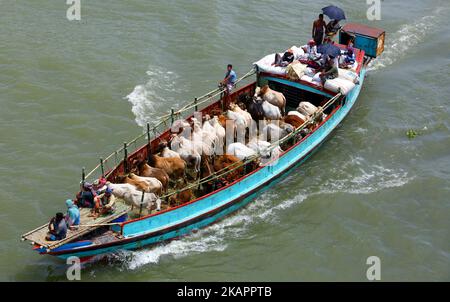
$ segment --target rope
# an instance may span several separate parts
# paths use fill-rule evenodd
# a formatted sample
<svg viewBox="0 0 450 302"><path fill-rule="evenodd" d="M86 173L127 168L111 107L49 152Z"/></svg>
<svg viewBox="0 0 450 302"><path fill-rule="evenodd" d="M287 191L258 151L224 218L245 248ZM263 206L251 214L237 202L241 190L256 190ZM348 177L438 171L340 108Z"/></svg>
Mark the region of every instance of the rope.
<svg viewBox="0 0 450 302"><path fill-rule="evenodd" d="M260 158L260 153L258 152L257 154L247 158L245 161L236 162L220 170L215 172L208 176L204 178L199 180L197 183L189 185L181 189L171 193L162 196L161 199L164 199L178 193L198 186L209 181L216 180L254 161L255 160ZM286 141L292 138L307 126L314 123L317 118L330 106L339 99L343 94L339 93L328 101L323 107L319 107L317 111L301 125L294 131L288 135L273 143L271 145L268 149L270 151L274 149ZM228 169L235 165L239 165L230 170Z"/></svg>
<svg viewBox="0 0 450 302"><path fill-rule="evenodd" d="M174 113L174 117L180 116L182 113L202 104L208 102L213 98L221 94L225 91L225 88L218 88L203 95L197 99L197 101L190 102ZM173 114L167 114L160 117L159 121L154 125L150 131L156 132L160 133L157 128L163 125L167 128L167 123L171 118ZM237 80L235 84L237 84L247 78L253 75L257 71L253 68L243 76ZM123 151L125 147L123 147L108 155L104 160L105 165L111 157ZM100 167L100 163L96 167L86 174L85 179L87 179L93 175ZM127 145L128 146L133 143L134 143L139 139L147 135L147 132L144 133L131 140ZM116 166L117 164L117 158L116 160Z"/></svg>

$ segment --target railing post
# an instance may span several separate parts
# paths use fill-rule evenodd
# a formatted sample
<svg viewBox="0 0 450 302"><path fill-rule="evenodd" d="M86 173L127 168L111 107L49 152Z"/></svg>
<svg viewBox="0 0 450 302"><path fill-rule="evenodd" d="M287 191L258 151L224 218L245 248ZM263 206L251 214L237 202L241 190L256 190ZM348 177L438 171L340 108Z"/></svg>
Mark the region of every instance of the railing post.
<svg viewBox="0 0 450 302"><path fill-rule="evenodd" d="M147 149L147 157L148 159L151 153L152 153L151 144L150 126L150 125L151 124L147 123L147 138L148 142Z"/></svg>
<svg viewBox="0 0 450 302"><path fill-rule="evenodd" d="M220 95L222 111L223 113L225 106L225 98L224 100L225 96L225 93L223 92L222 91Z"/></svg>
<svg viewBox="0 0 450 302"><path fill-rule="evenodd" d="M149 145L151 141L150 132L150 125L151 124L147 123L147 138Z"/></svg>
<svg viewBox="0 0 450 302"><path fill-rule="evenodd" d="M139 218L141 217L143 204L145 192L144 190L142 193L141 201L140 205Z"/></svg>
<svg viewBox="0 0 450 302"><path fill-rule="evenodd" d="M104 171L104 163L103 158L100 158L101 175L103 179L105 174Z"/></svg>
<svg viewBox="0 0 450 302"><path fill-rule="evenodd" d="M124 172L127 173L128 173L128 160L127 162L128 155L127 148L127 144L128 143L124 142Z"/></svg>
<svg viewBox="0 0 450 302"><path fill-rule="evenodd" d="M175 109L171 108L171 124L175 123L174 122L174 110Z"/></svg>
<svg viewBox="0 0 450 302"><path fill-rule="evenodd" d="M196 97L194 100L195 107L194 108L196 113L198 111L198 107L197 104L198 100Z"/></svg>
<svg viewBox="0 0 450 302"><path fill-rule="evenodd" d="M85 167L82 167L82 176L81 183L82 187L84 187L85 179Z"/></svg>

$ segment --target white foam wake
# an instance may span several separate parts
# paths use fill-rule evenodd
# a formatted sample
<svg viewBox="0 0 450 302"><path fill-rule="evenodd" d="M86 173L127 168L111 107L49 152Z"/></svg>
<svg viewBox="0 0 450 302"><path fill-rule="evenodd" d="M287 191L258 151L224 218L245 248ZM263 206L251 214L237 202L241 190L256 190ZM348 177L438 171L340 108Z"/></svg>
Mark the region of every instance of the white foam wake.
<svg viewBox="0 0 450 302"><path fill-rule="evenodd" d="M406 54L410 49L422 42L430 31L438 27L442 18L445 14L446 8L441 7L435 11L433 15L425 16L419 19L415 23L402 25L398 31L392 34L386 34L385 50L381 57L376 59L369 66L369 70L376 70L381 69L394 63Z"/></svg>
<svg viewBox="0 0 450 302"><path fill-rule="evenodd" d="M190 235L163 245L148 249L126 252L118 257L125 269L133 270L149 264L157 264L163 259L170 258L177 259L191 255L207 252L220 252L226 249L230 240L234 238L247 238L252 236L249 231L251 225L259 223L269 223L274 224L279 223L280 213L301 203L310 197L325 194L347 193L352 194L368 194L390 188L403 186L414 178L401 169L391 169L378 164L367 165L364 159L360 157L350 156L349 160L343 164L328 171L323 171L322 175L317 175L318 181L314 184L303 187L299 183L293 198L282 198L278 190L269 190L236 214L208 227ZM287 186L292 186L292 182L300 183L294 174L282 181ZM325 181L319 180L325 177Z"/></svg>
<svg viewBox="0 0 450 302"><path fill-rule="evenodd" d="M147 71L148 79L147 83L136 86L132 92L125 97L132 105L132 111L135 116L135 120L138 125L142 127L146 126L147 122L152 122L152 118L159 116L161 111L167 111L167 103L174 103L174 94L179 93L184 90L176 81L180 78L174 72L163 70L159 67L149 66L149 70Z"/></svg>
<svg viewBox="0 0 450 302"><path fill-rule="evenodd" d="M407 172L401 169L393 169L387 168L379 164L373 164L369 166L364 166L364 159L360 157L351 157L350 162L333 171L334 179L329 179L326 184L323 185L324 189L321 190L320 193L332 194L337 193L362 194L368 194L380 191L385 189L403 186L413 179ZM353 169L357 166L359 173L351 172L346 169Z"/></svg>

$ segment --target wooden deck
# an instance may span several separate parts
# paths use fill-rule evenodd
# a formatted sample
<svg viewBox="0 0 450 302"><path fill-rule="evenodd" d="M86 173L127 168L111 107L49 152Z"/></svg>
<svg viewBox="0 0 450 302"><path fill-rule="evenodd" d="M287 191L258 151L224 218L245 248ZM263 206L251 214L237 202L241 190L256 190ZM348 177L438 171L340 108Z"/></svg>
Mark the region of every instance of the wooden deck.
<svg viewBox="0 0 450 302"><path fill-rule="evenodd" d="M37 228L27 233L22 235L22 239L25 240L31 241L32 244L36 244L49 249L54 249L62 245L72 241L98 228L103 224L109 223L115 219L129 212L131 207L118 200L116 203L116 209L113 214L101 216L95 219L89 216L91 209L85 208L80 208L80 227L75 230L68 229L66 238L58 241L48 241L45 239L48 233L48 223Z"/></svg>

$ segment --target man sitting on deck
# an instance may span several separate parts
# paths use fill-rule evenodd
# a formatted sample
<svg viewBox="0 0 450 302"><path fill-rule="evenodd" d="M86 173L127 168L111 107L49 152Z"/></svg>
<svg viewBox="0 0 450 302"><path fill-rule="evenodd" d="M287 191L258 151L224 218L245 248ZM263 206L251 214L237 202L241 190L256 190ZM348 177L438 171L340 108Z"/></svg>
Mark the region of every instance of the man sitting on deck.
<svg viewBox="0 0 450 302"><path fill-rule="evenodd" d="M78 207L93 208L95 204L94 199L96 195L96 194L91 184L87 182L85 182L82 187L82 190L77 194L76 205L77 203Z"/></svg>
<svg viewBox="0 0 450 302"><path fill-rule="evenodd" d="M97 217L101 215L113 213L115 209L115 198L112 194L112 189L108 187L107 186L106 192L95 197L95 206L93 210L92 211L92 216L96 218Z"/></svg>
<svg viewBox="0 0 450 302"><path fill-rule="evenodd" d="M271 65L275 66L280 67L285 67L292 63L293 62L295 57L294 53L292 49L288 49L283 55L284 56L280 56L277 52L275 55L275 60L273 64Z"/></svg>
<svg viewBox="0 0 450 302"><path fill-rule="evenodd" d="M51 241L56 241L64 239L66 236L67 230L67 226L66 221L64 218L64 214L60 212L58 212L55 217L53 217L50 221L48 226L49 230L49 232L47 236L46 235L46 240Z"/></svg>
<svg viewBox="0 0 450 302"><path fill-rule="evenodd" d="M336 64L336 61L334 57L330 56L329 57L329 58L324 69L324 73L323 71L320 75L321 82L323 86L324 85L326 80L331 79L337 78L339 76L338 67Z"/></svg>
<svg viewBox="0 0 450 302"><path fill-rule="evenodd" d="M321 57L321 54L317 52L317 47L315 41L312 39L308 42L309 43L301 48L304 50L308 60L315 61Z"/></svg>
<svg viewBox="0 0 450 302"><path fill-rule="evenodd" d="M355 61L355 56L354 49L350 44L347 48L347 50L345 56L343 56L342 68L349 68L354 65Z"/></svg>
<svg viewBox="0 0 450 302"><path fill-rule="evenodd" d="M339 20L331 20L326 26L326 33L327 37L332 37L337 34L337 33L341 28L341 26L339 24Z"/></svg>
<svg viewBox="0 0 450 302"><path fill-rule="evenodd" d="M68 210L65 218L69 227L77 227L80 223L80 212L78 208L73 202L71 199L67 199L66 202L66 204L68 208Z"/></svg>

